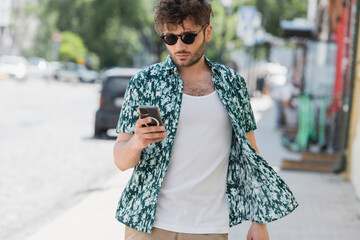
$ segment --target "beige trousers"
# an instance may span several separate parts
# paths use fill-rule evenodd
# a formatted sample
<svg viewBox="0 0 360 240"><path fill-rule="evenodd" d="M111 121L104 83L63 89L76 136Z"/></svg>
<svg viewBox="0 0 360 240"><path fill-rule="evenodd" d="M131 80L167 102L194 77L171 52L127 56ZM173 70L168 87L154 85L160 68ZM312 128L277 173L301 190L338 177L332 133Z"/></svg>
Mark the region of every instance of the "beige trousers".
<svg viewBox="0 0 360 240"><path fill-rule="evenodd" d="M125 226L125 240L228 240L228 234L194 234L180 233L168 231L156 228L153 228L153 230L151 234L146 233L137 231L129 227Z"/></svg>

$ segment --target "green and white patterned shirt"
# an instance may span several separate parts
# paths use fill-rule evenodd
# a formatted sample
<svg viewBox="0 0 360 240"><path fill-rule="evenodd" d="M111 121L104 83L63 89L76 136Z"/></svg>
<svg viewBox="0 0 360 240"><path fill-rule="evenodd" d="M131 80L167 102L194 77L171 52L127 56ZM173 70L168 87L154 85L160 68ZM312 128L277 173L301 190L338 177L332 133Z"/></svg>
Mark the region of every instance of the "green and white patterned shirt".
<svg viewBox="0 0 360 240"><path fill-rule="evenodd" d="M210 61L205 57L206 62L210 66L212 73L212 78L215 89L230 117L233 129L227 176L226 194L228 198L230 227L234 226L246 220L261 223L271 222L285 216L293 211L298 205L290 189L266 161L258 154L247 140L246 133L257 129L245 81L241 76L231 69L223 65ZM169 134L163 141L151 144L142 151L139 164L134 168L132 176L123 192L116 211L116 217L119 221L136 230L151 233L155 217L158 195L168 167L171 153L175 138L180 112L183 90L183 81L178 75L177 69L169 56L165 61L151 66L141 71L132 78L125 93L125 100L120 115L116 130L117 132L134 133L136 122L139 118L137 110L138 105L151 105L158 106L161 114L164 126Z"/></svg>

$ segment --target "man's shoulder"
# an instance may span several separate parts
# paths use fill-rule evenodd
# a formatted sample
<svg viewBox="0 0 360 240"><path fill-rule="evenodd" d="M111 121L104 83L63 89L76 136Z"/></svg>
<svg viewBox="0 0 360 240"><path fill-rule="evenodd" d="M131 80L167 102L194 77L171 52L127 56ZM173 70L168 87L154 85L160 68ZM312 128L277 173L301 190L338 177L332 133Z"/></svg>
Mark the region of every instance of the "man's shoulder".
<svg viewBox="0 0 360 240"><path fill-rule="evenodd" d="M226 83L232 88L242 90L240 91L236 91L243 95L243 92L247 92L247 85L245 80L238 72L231 68L225 65L215 62L210 61L208 60L212 69L220 75L221 77L220 79Z"/></svg>
<svg viewBox="0 0 360 240"><path fill-rule="evenodd" d="M233 69L228 66L225 65L217 62L211 61L209 61L213 69L221 74L221 75L226 77L226 76L239 78L241 77L240 74Z"/></svg>

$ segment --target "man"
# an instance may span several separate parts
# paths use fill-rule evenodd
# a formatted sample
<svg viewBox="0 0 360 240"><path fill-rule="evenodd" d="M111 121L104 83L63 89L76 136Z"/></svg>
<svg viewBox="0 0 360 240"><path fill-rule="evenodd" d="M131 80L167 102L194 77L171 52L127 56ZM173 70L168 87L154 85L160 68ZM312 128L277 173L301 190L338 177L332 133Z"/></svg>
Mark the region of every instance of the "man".
<svg viewBox="0 0 360 240"><path fill-rule="evenodd" d="M119 134L114 147L114 157L116 166L122 171L134 167L133 174L120 199L115 218L126 225L125 240L218 239L227 239L229 226L234 226L245 220L251 220L252 224L248 234L248 239L257 240L269 240L266 223L287 215L297 207L297 203L288 187L275 172L258 153L254 133L256 127L244 79L228 67L209 61L204 55L206 43L210 41L212 30L210 19L212 12L211 5L205 0L161 0L156 8L155 27L165 43L170 55L165 62L153 65L134 76L130 82L126 93L117 128ZM144 127L145 123L151 123L151 118L138 119L137 109L139 105L153 105L159 107L164 126Z"/></svg>

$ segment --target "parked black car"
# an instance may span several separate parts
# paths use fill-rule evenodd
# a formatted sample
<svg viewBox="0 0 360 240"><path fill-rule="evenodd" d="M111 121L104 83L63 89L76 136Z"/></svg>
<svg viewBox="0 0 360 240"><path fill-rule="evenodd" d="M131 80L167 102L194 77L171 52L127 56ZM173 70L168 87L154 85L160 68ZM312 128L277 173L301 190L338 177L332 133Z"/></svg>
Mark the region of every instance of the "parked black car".
<svg viewBox="0 0 360 240"><path fill-rule="evenodd" d="M142 69L130 68L113 68L105 71L102 75L102 87L100 99L100 106L96 113L94 137L100 137L106 134L108 130L116 128L117 123L122 104L123 104L124 96L127 86L132 76Z"/></svg>

